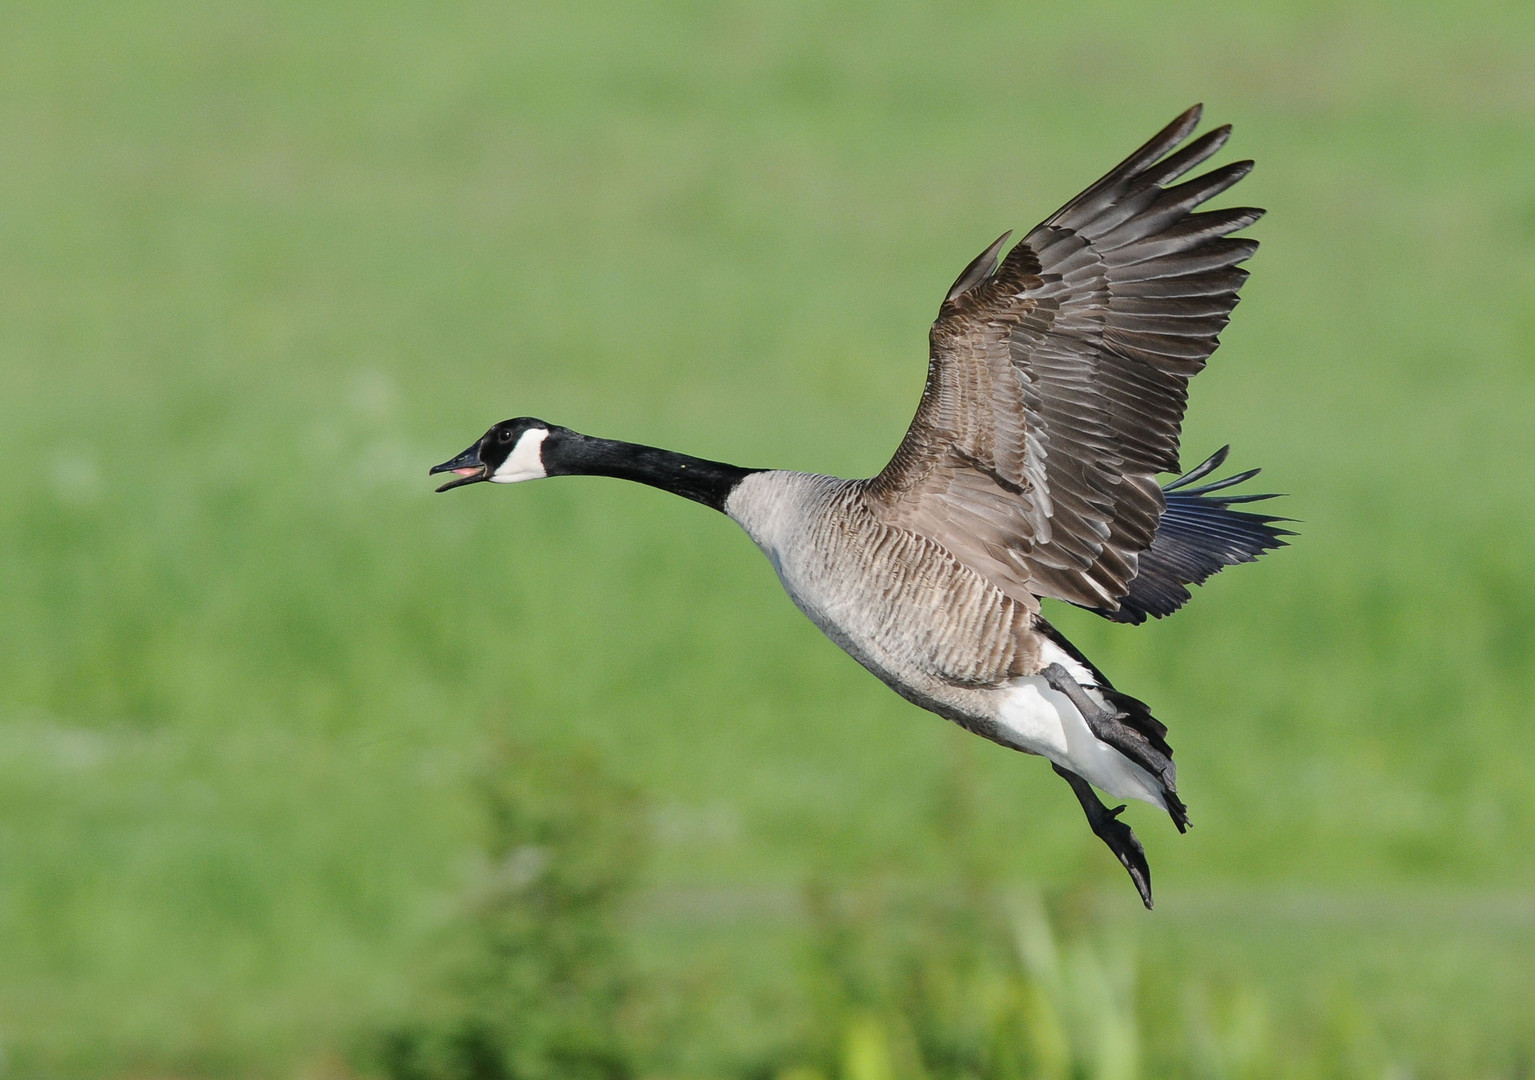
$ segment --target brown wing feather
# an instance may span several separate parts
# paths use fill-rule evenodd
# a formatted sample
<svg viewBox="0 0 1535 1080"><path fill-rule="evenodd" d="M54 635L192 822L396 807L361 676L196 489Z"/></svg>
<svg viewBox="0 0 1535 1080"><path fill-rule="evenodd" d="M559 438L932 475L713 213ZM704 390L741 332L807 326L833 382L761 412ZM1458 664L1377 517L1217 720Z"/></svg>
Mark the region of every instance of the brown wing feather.
<svg viewBox="0 0 1535 1080"><path fill-rule="evenodd" d="M1001 240L966 269L946 299L931 333L929 376L915 420L889 466L867 484L869 503L889 522L932 536L1019 601L1045 595L1112 611L1135 576L1138 555L1149 546L1165 506L1156 473L1176 470L1188 379L1202 369L1227 324L1256 242L1228 237L1263 213L1246 208L1195 213L1197 207L1246 176L1252 162L1238 162L1168 187L1223 146L1230 127L1218 128L1180 147L1199 123L1197 105L1027 235L997 264Z"/></svg>

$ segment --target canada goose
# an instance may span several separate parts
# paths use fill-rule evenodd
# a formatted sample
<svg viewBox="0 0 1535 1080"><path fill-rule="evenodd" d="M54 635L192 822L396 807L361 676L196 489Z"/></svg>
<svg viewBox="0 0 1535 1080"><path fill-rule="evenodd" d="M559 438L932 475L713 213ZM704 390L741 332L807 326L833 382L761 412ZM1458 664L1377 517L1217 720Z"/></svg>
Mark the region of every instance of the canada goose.
<svg viewBox="0 0 1535 1080"><path fill-rule="evenodd" d="M931 330L927 383L909 431L884 470L869 480L746 468L583 434L525 416L499 423L460 455L429 470L457 474L437 490L573 474L613 476L661 488L722 511L739 524L769 559L793 602L834 641L902 697L999 744L1047 758L1075 792L1093 830L1125 865L1147 909L1152 906L1149 868L1140 841L1094 793L1143 800L1166 811L1181 833L1188 824L1164 727L1140 701L1119 691L1041 615L1040 598L1061 599L1122 623L1166 616L1190 599L1186 586L1283 544L1280 518L1230 509L1269 496L1225 493L1259 470L1192 487L1224 462L1227 448L1163 487L1154 476L1179 470L1179 441L1189 379L1203 368L1235 306L1256 241L1228 237L1259 219L1261 209L1192 210L1242 179L1253 163L1238 161L1169 187L1226 143L1229 125L1188 142L1202 111L1195 105L1003 254L1006 233L967 266L947 293Z"/></svg>

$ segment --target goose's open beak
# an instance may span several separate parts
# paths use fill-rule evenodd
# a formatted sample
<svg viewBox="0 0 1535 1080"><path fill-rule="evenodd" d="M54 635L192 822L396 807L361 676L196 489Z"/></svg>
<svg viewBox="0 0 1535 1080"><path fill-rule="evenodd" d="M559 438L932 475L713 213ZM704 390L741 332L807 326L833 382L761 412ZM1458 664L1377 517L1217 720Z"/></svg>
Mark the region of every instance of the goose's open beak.
<svg viewBox="0 0 1535 1080"><path fill-rule="evenodd" d="M429 471L429 476L445 472L452 472L458 477L438 487L436 491L440 493L453 488L488 480L488 469L479 456L480 445L478 442L453 459L433 467Z"/></svg>

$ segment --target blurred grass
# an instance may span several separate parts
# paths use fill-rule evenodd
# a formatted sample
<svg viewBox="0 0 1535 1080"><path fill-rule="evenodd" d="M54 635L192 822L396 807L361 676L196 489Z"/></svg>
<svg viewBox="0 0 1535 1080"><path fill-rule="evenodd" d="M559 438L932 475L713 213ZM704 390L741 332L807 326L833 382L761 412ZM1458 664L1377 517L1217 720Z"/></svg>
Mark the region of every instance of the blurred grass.
<svg viewBox="0 0 1535 1080"><path fill-rule="evenodd" d="M586 479L434 498L423 472L500 417L523 414L733 461L863 475L881 466L916 406L927 321L954 272L1003 227L1028 227L1194 99L1237 128L1232 154L1260 161L1238 198L1269 208L1245 301L1195 392L1185 439L1191 458L1230 440L1306 524L1295 547L1215 580L1177 620L1136 631L1053 613L1106 671L1170 722L1196 829L1185 838L1138 814L1164 902L1131 931L1173 969L1244 980L1280 1003L1279 1027L1305 1028L1307 1002L1344 986L1359 1024L1408 1041L1400 1059L1446 1070L1535 1041L1530 948L1535 779L1528 754L1535 602L1528 567L1535 335L1535 17L1519 5L1085 5L1025 12L1003 4L310 5L135 2L0 7L0 447L9 463L0 509L0 1047L16 1075L282 1072L316 1060L406 997L412 956L463 882L470 784L488 744L504 733L593 753L654 807L653 889L779 889L821 869L931 880L948 867L938 803L955 768L974 784L973 853L1006 880L1093 884L1117 910L1135 900L1048 769L962 735L886 693L796 614L751 546L724 521L654 492ZM742 983L771 984L778 957L730 919L646 938L660 969L713 956ZM1362 911L1341 935L1286 907L1255 920L1271 890ZM1377 896L1430 914L1374 929Z"/></svg>

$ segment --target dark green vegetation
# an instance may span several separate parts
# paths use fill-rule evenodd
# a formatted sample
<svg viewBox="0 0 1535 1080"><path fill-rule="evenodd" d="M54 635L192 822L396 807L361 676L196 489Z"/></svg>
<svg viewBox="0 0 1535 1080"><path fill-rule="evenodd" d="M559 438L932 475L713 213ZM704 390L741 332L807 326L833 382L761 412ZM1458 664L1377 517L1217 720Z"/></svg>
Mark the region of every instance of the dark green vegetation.
<svg viewBox="0 0 1535 1080"><path fill-rule="evenodd" d="M620 918L642 861L644 824L633 798L582 757L552 757L521 747L489 754L479 786L484 810L483 862L443 930L421 950L427 968L416 999L408 1001L370 1047L378 1067L396 1080L463 1080L618 1078L630 1075L637 1051L629 1032L649 1025L628 1020L626 1006L640 1009L644 987L627 967Z"/></svg>
<svg viewBox="0 0 1535 1080"><path fill-rule="evenodd" d="M654 1075L715 1076L794 1064L870 1080L902 1043L913 970L936 965L999 1015L1041 977L986 941L1053 924L1078 970L1102 969L1140 1049L1087 1075L1416 1075L1505 1076L1535 1056L1535 778L1531 467L1535 452L1535 17L1512 5L1063 4L1024 18L1015 4L806 6L758 1L729 5L93 3L0 6L0 872L0 1070L9 1076L326 1075L368 1066L370 1041L433 992L439 943L458 934L484 858L482 778L504 742L589 757L630 790L650 852L621 919L623 970L651 982L660 1017L631 1051ZM1148 915L1048 768L957 732L887 693L792 610L762 559L724 519L652 491L588 479L433 496L424 472L494 421L520 413L733 462L863 474L881 467L917 404L927 325L953 275L1004 227L1029 227L1194 99L1260 164L1234 197L1269 208L1244 303L1192 397L1187 459L1230 441L1305 524L1296 546L1217 578L1173 621L1133 630L1054 612L1107 673L1169 721L1195 829L1183 838L1148 808L1131 808L1156 873L1158 912ZM1007 906L1041 888L1054 923ZM849 936L854 974L816 956ZM966 905L967 879L1005 897Z"/></svg>

